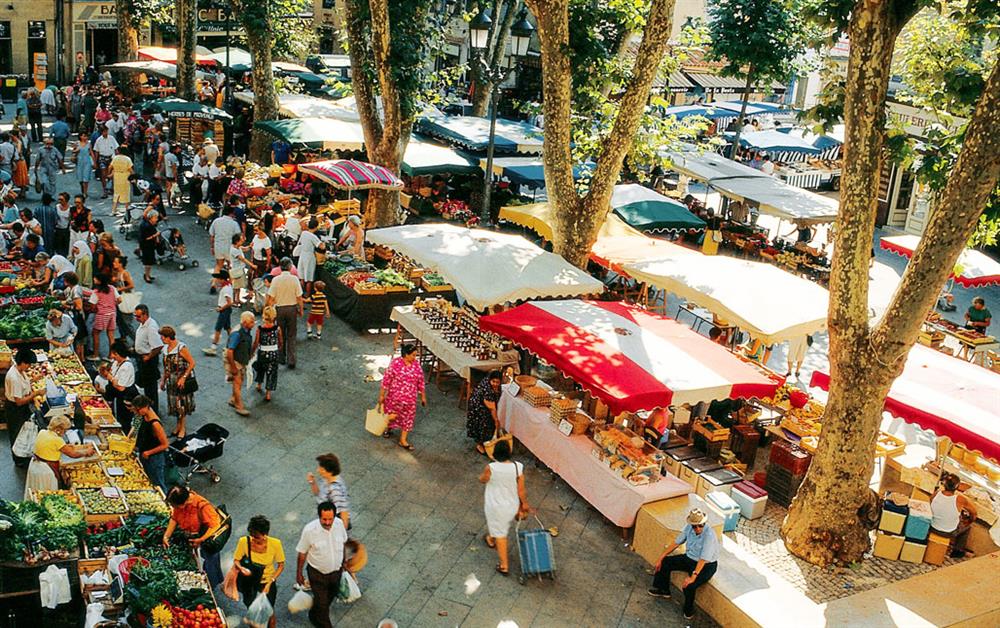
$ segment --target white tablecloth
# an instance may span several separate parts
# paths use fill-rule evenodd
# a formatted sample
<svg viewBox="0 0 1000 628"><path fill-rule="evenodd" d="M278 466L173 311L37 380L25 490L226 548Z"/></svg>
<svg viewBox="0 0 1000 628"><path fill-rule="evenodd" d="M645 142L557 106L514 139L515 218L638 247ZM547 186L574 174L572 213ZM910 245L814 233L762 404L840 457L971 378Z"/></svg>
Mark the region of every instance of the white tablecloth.
<svg viewBox="0 0 1000 628"><path fill-rule="evenodd" d="M586 435L564 436L550 420L548 408L534 408L522 398L512 396L505 392L501 397L498 408L500 420L509 432L530 450L537 458L554 471L578 493L614 524L624 528L633 527L639 510L644 504L691 493L691 485L669 474L656 483L634 486L610 469L591 454L594 444Z"/></svg>
<svg viewBox="0 0 1000 628"><path fill-rule="evenodd" d="M497 360L480 361L443 338L438 330L432 329L428 323L414 311L413 306L397 306L391 312L390 319L398 323L430 350L431 353L466 380L471 380L471 371L476 370L486 372L496 369L501 369L508 365L517 364L519 357L517 351L511 351L501 354Z"/></svg>

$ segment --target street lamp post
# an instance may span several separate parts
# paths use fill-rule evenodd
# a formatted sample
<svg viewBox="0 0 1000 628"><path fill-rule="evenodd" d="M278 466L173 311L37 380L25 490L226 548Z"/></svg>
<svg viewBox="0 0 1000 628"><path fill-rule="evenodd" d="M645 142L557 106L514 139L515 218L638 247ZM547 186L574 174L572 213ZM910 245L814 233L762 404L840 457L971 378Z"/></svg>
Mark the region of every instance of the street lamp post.
<svg viewBox="0 0 1000 628"><path fill-rule="evenodd" d="M499 87L507 79L514 67L514 59L526 56L532 33L535 29L528 19L526 9L522 8L516 23L511 26L511 49L505 66L491 67L484 53L489 43L492 20L487 10L481 11L470 23L470 43L472 48L478 52L479 72L491 85L490 102L490 129L484 183L483 205L481 213L481 226L488 226L491 222L491 188L496 124L499 96Z"/></svg>

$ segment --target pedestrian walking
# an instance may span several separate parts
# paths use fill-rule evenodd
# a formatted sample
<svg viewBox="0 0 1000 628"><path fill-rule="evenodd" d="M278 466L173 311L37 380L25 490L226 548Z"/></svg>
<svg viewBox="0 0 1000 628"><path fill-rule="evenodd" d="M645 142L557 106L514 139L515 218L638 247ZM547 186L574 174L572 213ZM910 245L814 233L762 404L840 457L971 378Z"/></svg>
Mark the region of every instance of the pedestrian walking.
<svg viewBox="0 0 1000 628"><path fill-rule="evenodd" d="M232 325L231 316L234 303L233 296L233 289L228 270L223 269L213 273L213 283L218 291L218 296L216 310L217 314L211 346L202 350L206 355L213 356L218 355L218 344L220 340L222 331L226 332L227 336L231 333Z"/></svg>
<svg viewBox="0 0 1000 628"><path fill-rule="evenodd" d="M484 498L484 511L487 523L487 533L484 537L484 541L488 547L495 549L498 557L497 572L504 576L509 574L508 542L507 538L511 525L515 518L522 517L531 510L527 500L522 463L510 460L511 449L509 441L501 441L496 444L493 453L494 461L487 464L478 480L485 485Z"/></svg>
<svg viewBox="0 0 1000 628"><path fill-rule="evenodd" d="M30 184L29 171L30 149L25 134L16 130L12 130L10 134L12 144L14 148L14 153L12 167L12 176L13 184L19 188L18 196L25 199L27 190ZM61 154L65 154L63 150L59 150L59 143L55 141L55 145Z"/></svg>
<svg viewBox="0 0 1000 628"><path fill-rule="evenodd" d="M326 318L330 313L328 301L325 291L325 283L321 281L316 281L313 287L314 289L309 298L309 314L306 321L307 333L308 338L322 339L323 326ZM314 324L316 327L316 332L311 331Z"/></svg>
<svg viewBox="0 0 1000 628"><path fill-rule="evenodd" d="M144 215L139 230L139 248L141 260L143 267L143 279L147 284L156 281L152 274L152 269L157 263L156 254L161 235L157 227L161 215L155 210L148 210Z"/></svg>
<svg viewBox="0 0 1000 628"><path fill-rule="evenodd" d="M131 182L129 178L134 172L133 163L127 146L120 146L108 165L112 176L113 199L112 206L112 214L116 214L120 202L125 209L131 201Z"/></svg>
<svg viewBox="0 0 1000 628"><path fill-rule="evenodd" d="M682 571L690 575L682 583L681 589L684 595L683 613L686 619L692 619L694 615L694 602L696 590L711 579L717 571L720 542L714 530L706 524L708 517L702 510L695 508L690 511L687 517L687 524L674 541L669 544L657 564L652 587L647 591L651 596L670 599L670 576L673 571ZM685 554L670 556L672 552L681 545L685 546Z"/></svg>
<svg viewBox="0 0 1000 628"><path fill-rule="evenodd" d="M42 149L37 156L34 169L36 178L40 183L42 191L54 197L56 193L56 178L57 174L65 172L63 160L63 155L57 151L51 138L46 138Z"/></svg>
<svg viewBox="0 0 1000 628"><path fill-rule="evenodd" d="M281 330L276 321L276 309L272 306L265 306L262 313L262 323L257 329L252 351L256 354L256 360L254 364L254 379L257 393L265 392L265 401L271 401L273 393L276 389L279 366L279 349L282 343L282 337ZM266 390L262 389L262 385Z"/></svg>
<svg viewBox="0 0 1000 628"><path fill-rule="evenodd" d="M131 401L136 420L130 432L129 437L135 440L135 450L138 454L140 462L152 483L166 492L168 488L165 477L167 458L167 451L169 447L168 439L159 417L152 406L151 400L146 395L136 395Z"/></svg>
<svg viewBox="0 0 1000 628"><path fill-rule="evenodd" d="M346 529L350 529L350 504L348 490L341 476L341 465L338 457L332 453L321 454L316 458L318 465L315 471L307 473L306 478L317 504L328 502L335 504L338 516Z"/></svg>
<svg viewBox="0 0 1000 628"><path fill-rule="evenodd" d="M54 242L54 252L68 257L71 243L70 236L71 205L69 194L65 192L61 192L55 205L56 219Z"/></svg>
<svg viewBox="0 0 1000 628"><path fill-rule="evenodd" d="M54 141L55 146L60 153L65 154L69 138L71 135L71 130L65 119L65 114L61 112L57 112L55 116L56 120L50 125L49 132Z"/></svg>
<svg viewBox="0 0 1000 628"><path fill-rule="evenodd" d="M274 608L276 603L277 593L276 581L284 569L285 557L281 541L269 535L271 523L264 515L256 515L251 518L247 526L247 535L240 538L237 542L233 557L232 569L237 573L232 577L237 580L239 592L245 606L249 607L259 594L263 593ZM276 628L276 616L272 614L268 624L270 628ZM240 574L244 578L236 578Z"/></svg>
<svg viewBox="0 0 1000 628"><path fill-rule="evenodd" d="M158 397L160 378L160 357L164 344L160 336L158 323L150 316L148 305L144 304L137 304L134 315L137 324L133 344L133 349L136 356L137 365L136 382L146 397L150 399L153 411L158 412Z"/></svg>
<svg viewBox="0 0 1000 628"><path fill-rule="evenodd" d="M300 235L293 255L298 255L298 262L297 267L299 278L304 283L304 293L311 296L316 267L316 251L322 248L322 242L315 232L319 225L318 221L315 216L310 218L305 229Z"/></svg>
<svg viewBox="0 0 1000 628"><path fill-rule="evenodd" d="M235 409L236 413L242 416L249 416L249 411L245 408L242 397L242 387L246 379L246 369L252 356L253 338L252 331L256 322L254 314L250 312L242 312L239 327L229 336L227 344L225 364L226 373L232 384L232 395L228 403Z"/></svg>
<svg viewBox="0 0 1000 628"><path fill-rule="evenodd" d="M332 628L330 617L330 605L339 592L343 566L344 546L348 539L347 533L342 521L336 515L336 506L330 502L323 502L317 505L318 518L307 524L303 529L296 547L297 555L296 583L304 587L307 577L313 596L313 604L308 616L312 625L319 628Z"/></svg>
<svg viewBox="0 0 1000 628"><path fill-rule="evenodd" d="M425 408L427 403L423 370L417 359L416 347L412 344L404 344L401 350L401 356L393 359L385 371L380 389L378 407L392 417L382 437L389 438L393 429L400 429L399 447L412 451L414 447L408 440L409 433L413 430L418 393L422 404Z"/></svg>
<svg viewBox="0 0 1000 628"><path fill-rule="evenodd" d="M110 346L113 342L116 329L117 307L120 302L121 298L111 282L110 275L98 272L94 277L94 289L91 293L89 304L96 306L92 327L92 352L88 359L96 360L100 358L100 338L102 331L106 336Z"/></svg>
<svg viewBox="0 0 1000 628"><path fill-rule="evenodd" d="M92 154L93 160L97 167L98 177L102 185L102 199L107 199L109 195L108 179L110 174L110 164L117 152L119 147L117 140L109 133L108 127L102 124L100 128L100 135L93 141L92 150Z"/></svg>
<svg viewBox="0 0 1000 628"><path fill-rule="evenodd" d="M232 236L229 253L230 265L230 275L233 287L234 297L234 304L238 307L242 307L243 303L243 289L248 287L247 279L250 265L250 261L246 256L246 252L243 246L243 233L237 233Z"/></svg>
<svg viewBox="0 0 1000 628"><path fill-rule="evenodd" d="M302 316L304 307L302 287L298 279L290 271L292 267L292 260L286 257L280 261L281 273L272 279L267 296L267 304L275 307L277 316L276 320L281 329L282 341L278 362L287 364L289 369L294 369L296 365L296 342L298 318Z"/></svg>
<svg viewBox="0 0 1000 628"><path fill-rule="evenodd" d="M231 262L229 254L232 243L233 236L241 232L240 226L233 217L233 207L227 206L222 209L222 214L212 222L209 229L210 243L210 251L215 260L215 266L213 272L217 273L227 267ZM214 281L210 293L215 295L216 289Z"/></svg>
<svg viewBox="0 0 1000 628"><path fill-rule="evenodd" d="M94 177L94 154L89 134L85 133L80 133L78 146L74 152L71 159L74 166L74 171L75 177L80 187L82 198L87 198L89 191L89 186Z"/></svg>
<svg viewBox="0 0 1000 628"><path fill-rule="evenodd" d="M27 105L27 114L31 137L31 141L37 142L41 142L43 137L42 132L42 126L43 122L42 117L42 103L38 91L33 88L28 90Z"/></svg>
<svg viewBox="0 0 1000 628"><path fill-rule="evenodd" d="M167 393L167 413L177 418L176 427L170 435L182 439L186 434L185 418L196 410L194 397L197 387L194 371L195 361L188 347L177 338L175 328L168 326L164 326L159 329L159 335L163 345L163 374L160 381L160 389Z"/></svg>

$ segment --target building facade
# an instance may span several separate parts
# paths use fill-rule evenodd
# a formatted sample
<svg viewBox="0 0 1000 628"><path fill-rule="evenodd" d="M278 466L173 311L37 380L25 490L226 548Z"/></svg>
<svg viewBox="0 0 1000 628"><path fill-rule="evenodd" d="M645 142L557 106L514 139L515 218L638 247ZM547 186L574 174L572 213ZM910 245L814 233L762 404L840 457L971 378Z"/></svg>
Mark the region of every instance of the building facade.
<svg viewBox="0 0 1000 628"><path fill-rule="evenodd" d="M22 75L41 82L54 80L59 67L58 58L60 50L64 50L63 37L67 20L65 10L68 4L60 0L5 0L0 11L0 75Z"/></svg>

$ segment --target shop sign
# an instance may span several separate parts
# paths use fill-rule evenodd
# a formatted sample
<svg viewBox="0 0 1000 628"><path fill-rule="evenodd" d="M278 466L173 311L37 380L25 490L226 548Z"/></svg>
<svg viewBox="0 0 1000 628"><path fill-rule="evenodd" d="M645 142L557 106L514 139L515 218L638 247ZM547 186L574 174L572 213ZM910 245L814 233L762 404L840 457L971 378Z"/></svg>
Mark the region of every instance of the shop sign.
<svg viewBox="0 0 1000 628"><path fill-rule="evenodd" d="M928 126L935 125L943 125L955 130L965 124L966 119L958 117L940 117L931 112L901 103L892 102L888 104L888 116L891 121L901 126L910 136L924 137Z"/></svg>
<svg viewBox="0 0 1000 628"><path fill-rule="evenodd" d="M28 39L44 39L46 36L46 25L44 21L28 21Z"/></svg>
<svg viewBox="0 0 1000 628"><path fill-rule="evenodd" d="M0 21L0 39L11 39L10 21Z"/></svg>
<svg viewBox="0 0 1000 628"><path fill-rule="evenodd" d="M73 8L73 22L84 22L87 29L117 29L116 5L112 2L106 3L74 3Z"/></svg>
<svg viewBox="0 0 1000 628"><path fill-rule="evenodd" d="M208 120L210 121L215 120L215 114L197 111L198 112L183 111L171 111L166 114L170 118L187 119Z"/></svg>

